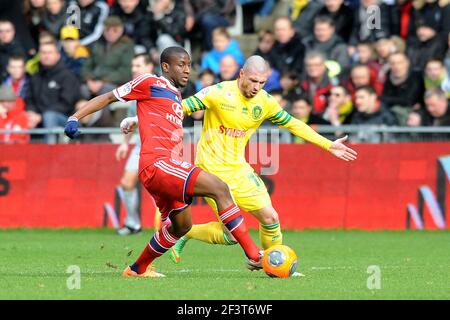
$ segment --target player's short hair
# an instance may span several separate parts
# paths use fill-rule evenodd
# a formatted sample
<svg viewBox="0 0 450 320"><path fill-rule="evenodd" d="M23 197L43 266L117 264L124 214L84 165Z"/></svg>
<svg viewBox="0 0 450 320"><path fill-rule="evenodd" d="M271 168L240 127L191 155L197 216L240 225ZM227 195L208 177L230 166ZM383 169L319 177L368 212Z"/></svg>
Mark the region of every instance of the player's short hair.
<svg viewBox="0 0 450 320"><path fill-rule="evenodd" d="M372 86L368 85L362 85L364 86L360 86L356 88L355 92L363 90L364 91L370 94L371 95L377 95L377 94L375 90Z"/></svg>
<svg viewBox="0 0 450 320"><path fill-rule="evenodd" d="M140 53L135 55L134 55L133 59L141 58L141 56L144 60L145 65L154 64L152 59L149 54L145 53Z"/></svg>
<svg viewBox="0 0 450 320"><path fill-rule="evenodd" d="M160 57L160 63L162 66L162 63L170 63L170 59L175 56L180 54L184 54L189 55L188 53L183 47L179 46L171 46L173 47L169 47L163 50Z"/></svg>
<svg viewBox="0 0 450 320"><path fill-rule="evenodd" d="M243 68L244 71L248 71L253 70L262 73L268 72L270 70L270 66L268 62L262 57L258 55L251 55L245 62Z"/></svg>

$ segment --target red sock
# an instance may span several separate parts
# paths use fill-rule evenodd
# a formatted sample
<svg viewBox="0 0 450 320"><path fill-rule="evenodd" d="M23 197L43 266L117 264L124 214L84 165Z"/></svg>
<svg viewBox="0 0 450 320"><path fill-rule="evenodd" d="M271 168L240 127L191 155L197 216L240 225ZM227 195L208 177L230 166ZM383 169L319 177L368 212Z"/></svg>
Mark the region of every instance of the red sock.
<svg viewBox="0 0 450 320"><path fill-rule="evenodd" d="M255 261L259 260L259 249L253 241L250 236L240 209L236 204L231 204L233 205L218 213L223 223L233 236L243 249L247 257Z"/></svg>
<svg viewBox="0 0 450 320"><path fill-rule="evenodd" d="M179 238L178 238L171 233L168 228L169 225L165 225L157 232L156 232L150 241L146 246L136 261L131 267L131 269L139 274L144 273L147 269L148 265L150 264L157 258L163 254L175 244Z"/></svg>

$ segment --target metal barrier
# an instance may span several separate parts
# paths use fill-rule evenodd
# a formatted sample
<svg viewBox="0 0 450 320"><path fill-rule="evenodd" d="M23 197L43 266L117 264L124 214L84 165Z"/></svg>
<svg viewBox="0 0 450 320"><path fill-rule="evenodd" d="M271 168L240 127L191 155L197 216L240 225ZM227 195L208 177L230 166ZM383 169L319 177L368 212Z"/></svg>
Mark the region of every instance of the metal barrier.
<svg viewBox="0 0 450 320"><path fill-rule="evenodd" d="M357 126L353 125L333 126L321 126L313 126L316 131L333 140L344 135L349 135L349 141L358 143L361 142L369 143L392 142L409 142L450 141L450 127L399 127L377 126ZM295 138L287 129L280 129L275 126L261 126L249 141L254 142L293 143ZM64 128L53 128L51 129L7 130L0 129L0 135L5 134L31 134L31 139L30 143L43 143L45 135L56 135L58 143L67 143L71 140L64 135ZM119 128L107 127L109 128L81 128L82 136L95 135L108 135L109 139L97 140L90 139L89 142L106 142L119 143L123 140L123 136ZM184 128L184 138L186 142L196 143L201 135L202 123L198 120L193 127L188 127Z"/></svg>

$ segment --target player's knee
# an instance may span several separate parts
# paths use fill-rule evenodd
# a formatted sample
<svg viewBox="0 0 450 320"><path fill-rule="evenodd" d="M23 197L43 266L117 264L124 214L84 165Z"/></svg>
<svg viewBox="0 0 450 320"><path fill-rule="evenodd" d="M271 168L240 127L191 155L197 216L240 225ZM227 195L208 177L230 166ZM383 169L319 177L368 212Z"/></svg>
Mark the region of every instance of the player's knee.
<svg viewBox="0 0 450 320"><path fill-rule="evenodd" d="M260 219L260 221L261 223L266 225L279 223L279 218L277 213L276 212L272 212L261 216Z"/></svg>
<svg viewBox="0 0 450 320"><path fill-rule="evenodd" d="M232 199L228 185L226 183L219 179L217 179L214 184L215 184L213 187L214 196L216 200L221 199Z"/></svg>
<svg viewBox="0 0 450 320"><path fill-rule="evenodd" d="M192 227L192 223L190 222L184 222L186 223L178 224L176 227L174 224L173 229L174 235L179 238L180 237L184 236L186 234L190 231Z"/></svg>
<svg viewBox="0 0 450 320"><path fill-rule="evenodd" d="M120 183L122 188L126 191L130 191L136 187L136 185L135 180L130 178L131 177L127 176L128 175L122 177Z"/></svg>

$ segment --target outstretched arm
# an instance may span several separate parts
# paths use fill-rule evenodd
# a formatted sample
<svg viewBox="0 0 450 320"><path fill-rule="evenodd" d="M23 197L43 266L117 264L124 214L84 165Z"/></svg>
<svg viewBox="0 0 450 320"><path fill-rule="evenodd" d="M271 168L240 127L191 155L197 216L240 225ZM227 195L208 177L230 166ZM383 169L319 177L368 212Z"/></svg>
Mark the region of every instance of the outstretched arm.
<svg viewBox="0 0 450 320"><path fill-rule="evenodd" d="M78 129L79 124L78 121L88 115L100 110L104 108L111 103L117 101L117 99L114 95L112 91L96 97L88 101L85 106L73 114L68 120L65 127L65 133L68 137L72 139L80 135L82 133Z"/></svg>

